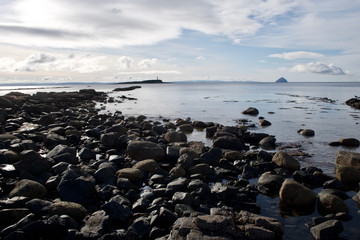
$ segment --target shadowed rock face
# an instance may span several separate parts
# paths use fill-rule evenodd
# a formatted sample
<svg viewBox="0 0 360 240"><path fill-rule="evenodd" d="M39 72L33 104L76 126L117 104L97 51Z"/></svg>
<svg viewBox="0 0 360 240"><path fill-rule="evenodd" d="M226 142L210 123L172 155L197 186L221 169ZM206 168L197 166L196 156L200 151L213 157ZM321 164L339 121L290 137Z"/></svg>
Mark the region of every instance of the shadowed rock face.
<svg viewBox="0 0 360 240"><path fill-rule="evenodd" d="M345 103L350 106L356 109L360 109L360 98L358 97L354 97L356 98L352 98L346 101Z"/></svg>

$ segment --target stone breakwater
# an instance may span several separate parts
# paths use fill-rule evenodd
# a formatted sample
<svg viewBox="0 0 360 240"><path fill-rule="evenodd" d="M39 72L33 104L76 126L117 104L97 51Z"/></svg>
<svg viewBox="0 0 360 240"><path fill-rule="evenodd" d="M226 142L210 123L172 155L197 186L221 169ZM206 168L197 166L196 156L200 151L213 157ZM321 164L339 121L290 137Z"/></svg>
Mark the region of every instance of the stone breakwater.
<svg viewBox="0 0 360 240"><path fill-rule="evenodd" d="M99 114L95 107L95 101L102 102L108 101L107 95L90 89L77 92L23 94L11 93L0 97L0 239L192 239L281 239L285 228L279 219L261 216L261 208L256 200L259 194L274 196L280 195L280 209L311 213L316 207L324 217L315 217L308 230L315 239L329 239L338 236L343 230L342 222L350 219L349 210L343 200L349 198L344 191L360 183L360 154L343 151L336 155L336 178L326 175L318 167L301 168L300 163L288 152L279 150L276 154L266 151L276 149L276 138L267 134L249 132L246 126L231 127L209 122L193 121L185 119L150 121L145 116L125 117L120 114ZM186 133L192 132L194 128L202 129L213 142L213 147L205 147L202 142L188 142ZM259 178L256 185L248 183L252 178ZM318 195L311 189L323 188ZM251 115L259 112L255 109L250 109ZM353 199L359 201L359 193Z"/></svg>

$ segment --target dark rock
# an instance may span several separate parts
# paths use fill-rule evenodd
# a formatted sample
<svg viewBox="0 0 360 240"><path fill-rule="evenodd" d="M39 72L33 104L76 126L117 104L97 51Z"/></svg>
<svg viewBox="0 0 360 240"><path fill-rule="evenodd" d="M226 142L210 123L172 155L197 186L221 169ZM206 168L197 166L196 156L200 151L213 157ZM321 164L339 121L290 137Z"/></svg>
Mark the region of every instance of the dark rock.
<svg viewBox="0 0 360 240"><path fill-rule="evenodd" d="M343 230L343 226L341 222L342 221L334 220L330 220L315 226L310 229L310 231L314 239L318 240L327 239L331 240L332 239L337 239L339 235Z"/></svg>
<svg viewBox="0 0 360 240"><path fill-rule="evenodd" d="M130 180L131 181L137 181L141 180L144 176L143 172L139 169L133 168L124 168L117 171L116 176L118 178L126 178Z"/></svg>
<svg viewBox="0 0 360 240"><path fill-rule="evenodd" d="M38 175L50 169L51 165L49 161L46 159L41 157L39 154L32 150L26 150L21 152L20 157L20 161L14 164L14 166L18 172L26 171L27 172L34 175Z"/></svg>
<svg viewBox="0 0 360 240"><path fill-rule="evenodd" d="M149 221L145 218L144 217L140 217L140 218L134 220L134 221L130 226L125 236L125 239L130 239L128 240L135 239L148 239L151 228Z"/></svg>
<svg viewBox="0 0 360 240"><path fill-rule="evenodd" d="M2 230L3 228L11 225L16 223L23 218L29 214L29 209L25 208L13 208L9 209L4 209L0 210L0 226Z"/></svg>
<svg viewBox="0 0 360 240"><path fill-rule="evenodd" d="M31 213L27 215L14 224L9 226L5 228L1 231L1 236L3 237L15 232L15 231L24 227L32 222L33 222L38 219L37 218L34 214Z"/></svg>
<svg viewBox="0 0 360 240"><path fill-rule="evenodd" d="M127 221L132 214L132 212L128 206L124 205L121 204L113 199L113 200L106 203L102 206L102 208L109 216L111 221L116 222L123 222Z"/></svg>
<svg viewBox="0 0 360 240"><path fill-rule="evenodd" d="M244 179L249 179L254 178L258 176L258 169L247 164L243 167L243 171L241 177Z"/></svg>
<svg viewBox="0 0 360 240"><path fill-rule="evenodd" d="M94 174L94 176L96 180L98 183L114 185L116 181L116 170L114 167L108 166L110 167L103 167L97 170Z"/></svg>
<svg viewBox="0 0 360 240"><path fill-rule="evenodd" d="M326 189L328 188L333 189L342 190L344 189L344 185L338 180L337 179L334 179L332 180L327 181L323 184L323 188Z"/></svg>
<svg viewBox="0 0 360 240"><path fill-rule="evenodd" d="M271 124L271 122L267 120L263 119L260 119L259 122L259 126L265 127L266 126L270 126Z"/></svg>
<svg viewBox="0 0 360 240"><path fill-rule="evenodd" d="M86 239L97 239L99 238L107 231L109 223L109 218L104 211L100 210L93 213L90 217L85 223L85 224L81 229L81 236Z"/></svg>
<svg viewBox="0 0 360 240"><path fill-rule="evenodd" d="M278 175L272 174L271 172L267 172L263 174L262 174L258 180L258 184L257 186L258 190L264 194L269 195L275 195L279 194L279 191L285 179L282 177Z"/></svg>
<svg viewBox="0 0 360 240"><path fill-rule="evenodd" d="M185 204L191 206L194 201L194 198L189 193L185 192L177 192L173 195L172 200L174 204Z"/></svg>
<svg viewBox="0 0 360 240"><path fill-rule="evenodd" d="M16 183L16 184L14 189L9 193L9 197L22 196L27 197L31 199L36 198L40 198L44 197L47 193L47 191L45 187L41 184L37 182L31 180L25 179L23 179Z"/></svg>
<svg viewBox="0 0 360 240"><path fill-rule="evenodd" d="M165 154L164 150L161 146L157 144L152 142L142 141L131 141L128 145L127 150L129 157L135 160L139 160L152 159L158 161L162 160L165 156Z"/></svg>
<svg viewBox="0 0 360 240"><path fill-rule="evenodd" d="M330 214L335 213L333 214L340 212L344 212L348 213L349 211L348 207L347 206L342 199L336 196L331 194L319 193L318 198L318 208L320 213L326 214Z"/></svg>
<svg viewBox="0 0 360 240"><path fill-rule="evenodd" d="M255 116L259 114L259 113L258 109L257 109L253 107L249 107L249 108L243 111L242 114L245 114Z"/></svg>
<svg viewBox="0 0 360 240"><path fill-rule="evenodd" d="M44 143L45 145L48 149L52 149L56 146L62 144L67 144L67 140L63 136L56 134L52 133L47 135L46 134L46 138Z"/></svg>
<svg viewBox="0 0 360 240"><path fill-rule="evenodd" d="M186 142L187 140L187 138L185 134L181 132L171 131L173 130L169 131L165 134L164 138L168 143L179 142Z"/></svg>
<svg viewBox="0 0 360 240"><path fill-rule="evenodd" d="M310 129L302 129L300 132L301 135L309 137L315 136L315 131Z"/></svg>
<svg viewBox="0 0 360 240"><path fill-rule="evenodd" d="M311 190L310 189L303 186L294 180L290 179L286 179L283 183L279 193L281 201L287 205L296 208L311 207L315 205L316 199L316 194Z"/></svg>
<svg viewBox="0 0 360 240"><path fill-rule="evenodd" d="M51 205L50 212L51 215L67 215L79 222L83 220L85 217L87 213L87 210L81 205L77 203L73 202L59 201L60 202L56 202Z"/></svg>
<svg viewBox="0 0 360 240"><path fill-rule="evenodd" d="M341 144L342 145L348 147L359 147L360 143L359 140L358 140L354 138L342 138L344 139L340 139L339 141Z"/></svg>
<svg viewBox="0 0 360 240"><path fill-rule="evenodd" d="M53 202L40 199L33 199L26 203L26 207L33 213L39 216L43 215L47 215L49 213L52 203Z"/></svg>
<svg viewBox="0 0 360 240"><path fill-rule="evenodd" d="M347 105L352 107L356 109L360 109L360 101L359 97L356 97L352 98L348 100L345 102Z"/></svg>
<svg viewBox="0 0 360 240"><path fill-rule="evenodd" d="M274 150L276 147L276 140L273 136L269 136L264 138L259 142L259 144L262 149L269 150Z"/></svg>
<svg viewBox="0 0 360 240"><path fill-rule="evenodd" d="M223 136L215 139L213 145L216 148L220 148L227 149L240 150L244 149L245 146L243 141L240 139L236 137L230 136Z"/></svg>
<svg viewBox="0 0 360 240"><path fill-rule="evenodd" d="M291 156L286 153L287 152L282 151L278 151L273 157L272 161L276 163L279 167L282 167L287 169L291 171L295 171L300 169L300 165L298 161Z"/></svg>
<svg viewBox="0 0 360 240"><path fill-rule="evenodd" d="M78 153L78 155L81 160L85 160L85 161L93 159L96 159L96 154L94 152L87 148L82 148Z"/></svg>

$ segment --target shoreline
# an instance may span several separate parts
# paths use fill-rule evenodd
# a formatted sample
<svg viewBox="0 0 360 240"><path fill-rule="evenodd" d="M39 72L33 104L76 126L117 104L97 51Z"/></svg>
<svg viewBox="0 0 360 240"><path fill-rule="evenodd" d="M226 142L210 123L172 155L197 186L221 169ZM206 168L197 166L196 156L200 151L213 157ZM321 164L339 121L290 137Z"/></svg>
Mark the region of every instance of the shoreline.
<svg viewBox="0 0 360 240"><path fill-rule="evenodd" d="M179 236L179 228L188 221L194 221L186 235L193 234L198 237L206 236L211 229L214 235L233 238L249 235L250 231L258 230L268 234L269 239L279 239L284 233L283 219L265 218L260 216L262 208L257 201L258 196L277 195L286 179L294 179L313 189L323 188L326 181L336 182L335 178L321 173L321 169L315 168L302 169L281 163L286 160L274 161L274 154L268 151L275 149L276 143L272 136L249 131L245 125L241 128L185 119L150 121L144 116L126 118L121 114L99 114L94 102L108 102L107 94L88 89L75 92L25 94L13 93L8 99L2 96L0 118L2 125L1 141L2 147L0 172L3 177L1 211L18 214L8 222L1 222L2 237L9 236L17 230L26 234L30 231L17 223L24 218L31 224L42 224L46 230L48 222L41 218L51 219L64 235L74 234L85 238L100 237L104 235L147 238ZM213 147L205 147L203 143L187 141L186 133L190 132L199 127L213 140ZM237 227L240 231L213 229L215 217L220 225ZM270 171L263 184L252 185L251 181ZM78 225L60 222L62 213L68 215ZM30 179L25 181L33 191L27 192L19 186L20 179ZM321 218L316 209L315 200L305 208ZM349 213L334 217L345 226ZM285 213L296 210L300 207L288 206L279 210ZM271 225L253 223L253 219L260 219ZM296 165L296 158L290 157L290 163ZM323 218L324 223L334 218ZM95 225L96 232L89 227ZM311 236L309 227L306 235ZM252 149L260 144L262 148ZM22 200L16 196L26 196ZM9 229L9 224L17 225ZM288 230L285 225L285 238ZM344 233L351 235L346 228ZM81 220L86 217L85 225ZM358 214L351 211L350 215Z"/></svg>

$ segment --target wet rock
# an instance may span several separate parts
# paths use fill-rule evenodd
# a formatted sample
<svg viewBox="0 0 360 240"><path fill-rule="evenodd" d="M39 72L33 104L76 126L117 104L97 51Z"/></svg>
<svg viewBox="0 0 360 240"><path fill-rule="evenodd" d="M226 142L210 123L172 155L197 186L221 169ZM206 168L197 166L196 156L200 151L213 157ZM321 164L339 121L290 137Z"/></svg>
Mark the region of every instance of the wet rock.
<svg viewBox="0 0 360 240"><path fill-rule="evenodd" d="M199 163L201 164L198 164L188 169L188 170L191 175L196 174L203 174L201 175L206 176L210 174L211 168L209 164L203 163Z"/></svg>
<svg viewBox="0 0 360 240"><path fill-rule="evenodd" d="M315 205L316 198L316 194L311 190L310 189L303 186L297 182L291 179L286 179L283 183L282 185L279 193L281 201L287 205L296 208L302 208L311 207Z"/></svg>
<svg viewBox="0 0 360 240"><path fill-rule="evenodd" d="M126 178L130 180L131 181L136 181L140 180L144 177L143 173L140 169L134 168L124 168L117 171L116 176L118 178Z"/></svg>
<svg viewBox="0 0 360 240"><path fill-rule="evenodd" d="M242 175L241 175L243 179L249 179L254 178L258 176L258 169L249 165L250 164L246 164L243 168L243 170Z"/></svg>
<svg viewBox="0 0 360 240"><path fill-rule="evenodd" d="M258 180L258 182L257 189L264 194L269 195L275 195L279 194L279 191L285 179L282 177L278 175L274 174L270 172L265 172L267 173L262 174Z"/></svg>
<svg viewBox="0 0 360 240"><path fill-rule="evenodd" d="M76 156L76 149L74 147L70 147L66 145L62 144L58 144L60 145L55 146L52 150L47 153L46 157L49 158L55 158L55 157L63 154L68 153L74 156Z"/></svg>
<svg viewBox="0 0 360 240"><path fill-rule="evenodd" d="M304 136L310 137L315 136L315 131L311 129L302 129L298 130L299 133Z"/></svg>
<svg viewBox="0 0 360 240"><path fill-rule="evenodd" d="M269 150L274 150L276 147L276 140L273 136L269 136L264 138L259 142L259 144L262 149Z"/></svg>
<svg viewBox="0 0 360 240"><path fill-rule="evenodd" d="M325 215L328 214L335 214L340 212L344 212L348 213L349 211L348 207L347 206L342 199L336 196L331 194L326 194L322 193L318 195L318 206L319 212L320 212Z"/></svg>
<svg viewBox="0 0 360 240"><path fill-rule="evenodd" d="M257 109L253 107L249 107L249 108L243 111L242 114L245 114L255 116L259 114L259 113L258 109Z"/></svg>
<svg viewBox="0 0 360 240"><path fill-rule="evenodd" d="M115 132L108 132L110 133L101 134L100 139L101 143L105 146L110 147L114 147L116 145L117 141L121 135L119 133Z"/></svg>
<svg viewBox="0 0 360 240"><path fill-rule="evenodd" d="M40 198L44 197L47 193L47 191L45 187L41 184L37 182L31 180L25 179L23 179L16 183L16 184L14 189L9 193L9 197L22 196L27 197L31 199L36 198Z"/></svg>
<svg viewBox="0 0 360 240"><path fill-rule="evenodd" d="M311 233L314 238L314 239L318 240L327 239L331 240L334 239L338 239L339 234L343 231L343 226L341 222L342 221L334 220L330 220L312 227L310 230Z"/></svg>
<svg viewBox="0 0 360 240"><path fill-rule="evenodd" d="M226 152L224 157L229 160L232 161L239 160L243 158L243 155L238 151L229 151L231 152Z"/></svg>
<svg viewBox="0 0 360 240"><path fill-rule="evenodd" d="M169 172L169 174L176 178L180 177L184 177L186 175L186 171L183 167L179 166L176 166L172 168Z"/></svg>
<svg viewBox="0 0 360 240"><path fill-rule="evenodd" d="M339 151L336 153L335 160L335 164L336 166L339 165L347 166L356 168L359 172L360 170L360 153L347 151Z"/></svg>
<svg viewBox="0 0 360 240"><path fill-rule="evenodd" d="M62 144L66 145L67 143L67 139L62 136L57 134L51 133L46 135L46 138L44 143L45 145L48 149L52 149L56 146Z"/></svg>
<svg viewBox="0 0 360 240"><path fill-rule="evenodd" d="M20 160L19 156L16 152L9 150L10 151L6 151L3 153L6 158L8 162L8 163L12 164L18 162Z"/></svg>
<svg viewBox="0 0 360 240"><path fill-rule="evenodd" d="M191 124L184 124L179 126L180 131L184 132L185 133L192 133L194 129L193 125Z"/></svg>
<svg viewBox="0 0 360 240"><path fill-rule="evenodd" d="M164 138L168 143L179 142L186 142L187 140L187 138L185 134L181 132L171 131L169 131L165 134Z"/></svg>
<svg viewBox="0 0 360 240"><path fill-rule="evenodd" d="M163 148L159 145L155 143L146 141L130 141L129 145L128 143L127 151L130 158L140 161L140 160L151 159L158 161L162 160L165 156L165 153Z"/></svg>
<svg viewBox="0 0 360 240"><path fill-rule="evenodd" d="M328 188L333 189L342 190L344 189L344 185L337 179L333 179L333 180L326 181L323 185L323 188L326 189Z"/></svg>
<svg viewBox="0 0 360 240"><path fill-rule="evenodd" d="M80 221L84 219L87 214L87 210L81 205L77 203L74 202L60 201L52 204L50 208L50 215L67 215L79 222Z"/></svg>
<svg viewBox="0 0 360 240"><path fill-rule="evenodd" d="M270 126L271 124L271 122L265 119L260 119L259 122L259 126L266 127L266 126Z"/></svg>
<svg viewBox="0 0 360 240"><path fill-rule="evenodd" d="M97 182L100 183L112 185L114 185L116 181L116 169L113 167L109 166L107 167L103 167L98 169L94 174L94 176Z"/></svg>
<svg viewBox="0 0 360 240"><path fill-rule="evenodd" d="M179 157L177 161L177 165L182 167L184 169L188 169L194 165L194 163L193 159L189 154L185 153L186 154L183 154Z"/></svg>
<svg viewBox="0 0 360 240"><path fill-rule="evenodd" d="M287 169L291 171L295 171L300 169L300 165L298 161L294 158L283 151L279 151L273 156L272 161L274 162L280 167L286 168Z"/></svg>
<svg viewBox="0 0 360 240"><path fill-rule="evenodd" d="M191 206L194 200L194 198L189 193L185 192L177 192L173 195L172 200L174 204L185 204Z"/></svg>
<svg viewBox="0 0 360 240"><path fill-rule="evenodd" d="M320 194L330 194L338 197L342 199L342 200L346 200L350 198L349 195L346 194L346 192L339 190L328 188L324 188L326 189L322 189L319 193Z"/></svg>
<svg viewBox="0 0 360 240"><path fill-rule="evenodd" d="M348 147L359 147L360 143L358 139L352 138L342 138L344 139L340 139L339 141L341 144L342 145Z"/></svg>

